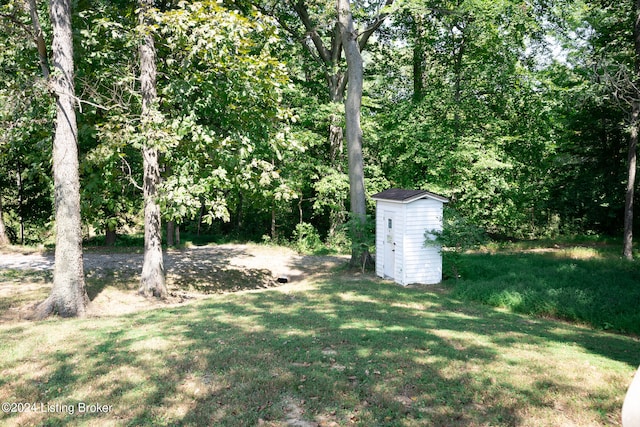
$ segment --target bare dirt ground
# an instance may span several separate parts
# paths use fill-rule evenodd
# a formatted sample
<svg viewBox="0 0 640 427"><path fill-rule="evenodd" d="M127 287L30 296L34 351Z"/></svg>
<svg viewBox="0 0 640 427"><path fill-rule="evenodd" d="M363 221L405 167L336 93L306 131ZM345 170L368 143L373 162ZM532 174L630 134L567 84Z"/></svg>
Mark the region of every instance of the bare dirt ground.
<svg viewBox="0 0 640 427"><path fill-rule="evenodd" d="M317 279L348 260L343 256L312 256L300 255L288 248L247 244L227 244L215 246L194 247L178 250L165 251L164 259L169 297L166 301L144 298L136 293L143 259L142 253L111 253L100 250L84 252L84 261L87 290L90 300L89 315L102 317L155 308L179 305L217 293L259 290L277 286L285 292L307 286L309 279ZM0 252L0 322L14 321L28 316L35 306L36 302L45 298L50 289L54 258L52 254L6 250ZM280 283L277 278L286 279L286 283Z"/></svg>

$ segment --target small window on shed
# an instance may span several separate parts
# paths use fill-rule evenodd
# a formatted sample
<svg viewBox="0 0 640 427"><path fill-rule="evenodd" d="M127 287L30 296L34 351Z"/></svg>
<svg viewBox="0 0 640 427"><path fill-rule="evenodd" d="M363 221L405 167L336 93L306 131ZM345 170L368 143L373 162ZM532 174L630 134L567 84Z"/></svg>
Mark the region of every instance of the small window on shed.
<svg viewBox="0 0 640 427"><path fill-rule="evenodd" d="M390 217L388 220L388 229L392 229L392 220Z"/></svg>

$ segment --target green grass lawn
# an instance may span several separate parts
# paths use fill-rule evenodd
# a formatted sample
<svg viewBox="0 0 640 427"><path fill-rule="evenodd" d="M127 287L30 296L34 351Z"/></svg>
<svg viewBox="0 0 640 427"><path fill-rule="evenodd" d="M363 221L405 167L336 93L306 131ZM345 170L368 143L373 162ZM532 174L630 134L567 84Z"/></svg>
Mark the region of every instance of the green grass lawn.
<svg viewBox="0 0 640 427"><path fill-rule="evenodd" d="M539 246L510 245L497 252L471 253L460 255L456 261L460 276L459 280L447 280L448 284L454 289L454 296L467 300L480 302L494 306L508 308L515 312L555 318L591 325L592 327L640 336L640 263L620 259L621 250L611 245L574 246L559 248L547 244Z"/></svg>
<svg viewBox="0 0 640 427"><path fill-rule="evenodd" d="M115 317L0 324L0 402L37 403L37 408L63 412L0 413L0 425L94 425L347 426L589 426L618 425L623 397L640 357L640 344L637 339L461 301L445 289L402 288L388 282L338 272L329 279L285 292L277 289L219 295L182 307L151 310ZM107 405L108 413L96 412L98 406L86 406L81 414L82 405Z"/></svg>

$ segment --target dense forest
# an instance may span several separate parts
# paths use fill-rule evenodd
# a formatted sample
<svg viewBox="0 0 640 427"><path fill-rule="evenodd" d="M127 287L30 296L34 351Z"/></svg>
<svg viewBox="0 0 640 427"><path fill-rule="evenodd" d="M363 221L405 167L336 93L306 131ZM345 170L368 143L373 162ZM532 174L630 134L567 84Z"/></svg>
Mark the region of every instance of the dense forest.
<svg viewBox="0 0 640 427"><path fill-rule="evenodd" d="M349 246L352 236L345 227L351 219L372 213L373 203L353 190L359 174L367 196L391 187L425 189L450 198L450 207L495 238L528 238L566 234L599 234L631 238L639 107L640 34L637 2L546 0L415 0L341 1L315 0L267 1L75 0L70 11L73 48L73 103L76 112L80 204L83 238L101 235L109 245L121 235L142 232L146 207L155 209L170 245L178 232L261 241L284 241L311 234L332 247ZM56 202L52 150L60 92L56 82L54 2L4 0L0 6L0 236L18 244L53 242ZM159 179L147 189L154 172Z"/></svg>

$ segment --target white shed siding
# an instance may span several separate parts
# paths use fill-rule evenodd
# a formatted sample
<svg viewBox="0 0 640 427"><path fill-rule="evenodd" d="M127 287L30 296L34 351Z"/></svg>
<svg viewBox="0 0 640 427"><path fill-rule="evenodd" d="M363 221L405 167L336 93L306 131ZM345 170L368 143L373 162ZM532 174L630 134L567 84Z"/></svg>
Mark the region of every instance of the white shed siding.
<svg viewBox="0 0 640 427"><path fill-rule="evenodd" d="M395 248L392 278L398 283L405 285L416 283L430 284L439 283L442 279L442 267L441 254L438 247L424 247L425 231L442 230L442 215L443 203L446 199L441 200L436 197L427 196L426 198L417 198L405 201L377 199L376 212L376 274L381 277L385 277L385 270L389 276L389 269L384 266L385 260L389 259L385 249L387 233L387 213L392 212L394 217L393 228L393 239L395 243Z"/></svg>
<svg viewBox="0 0 640 427"><path fill-rule="evenodd" d="M377 202L376 215L376 237L375 246L376 250L375 263L376 275L380 277L384 277L384 217L383 213L384 211L384 202Z"/></svg>
<svg viewBox="0 0 640 427"><path fill-rule="evenodd" d="M396 210L395 217L394 233L395 251L395 260L394 264L395 268L394 275L395 279L402 277L405 270L403 263L404 255L404 242L403 238L405 233L405 229L404 206L402 205Z"/></svg>
<svg viewBox="0 0 640 427"><path fill-rule="evenodd" d="M404 273L401 284L406 285L413 283L437 283L441 281L441 268L440 253L437 247L424 247L425 236L426 231L441 229L442 203L432 199L422 199L406 205L406 215L404 250Z"/></svg>

